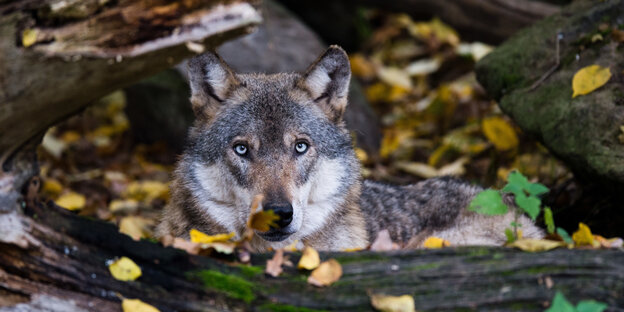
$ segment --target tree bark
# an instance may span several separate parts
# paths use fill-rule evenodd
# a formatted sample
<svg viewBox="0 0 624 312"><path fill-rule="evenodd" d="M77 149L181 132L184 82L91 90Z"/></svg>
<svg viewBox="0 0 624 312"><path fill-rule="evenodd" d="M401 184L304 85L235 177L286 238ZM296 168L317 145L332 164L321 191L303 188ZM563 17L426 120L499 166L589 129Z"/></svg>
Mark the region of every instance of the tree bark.
<svg viewBox="0 0 624 312"><path fill-rule="evenodd" d="M35 204L33 209L27 203L26 213L0 214L0 311L47 311L121 311L120 298L139 299L163 311L310 311L301 309L344 311L372 310L369 294L410 295L414 297L417 310L455 311L464 309L482 311L542 311L559 289L573 302L591 298L609 304L611 312L624 310L624 250L574 250L560 249L543 253L528 253L506 248L473 247L389 252L321 253L322 260L334 258L341 263L344 274L338 282L328 288L317 288L306 283L307 273L285 266L285 272L277 278L267 277L262 273L269 255L252 255L251 265L228 263L228 256L213 258L192 255L148 241L137 242L118 232L114 225L77 216L70 212L50 205ZM143 275L133 283L114 280L106 267L106 262L121 256L129 257L142 268ZM290 262L297 264L300 254L289 253Z"/></svg>
<svg viewBox="0 0 624 312"><path fill-rule="evenodd" d="M465 41L479 41L494 44L498 44L505 40L517 31L543 18L559 11L560 5L571 1L501 0L456 0L450 1L428 0L343 0L339 1L331 0L279 0L286 6L297 14L308 24L323 37L326 42L339 44L350 50L355 49L360 41L362 25L357 24L359 19L357 7L369 7L407 14L417 19L426 19L436 16L456 29Z"/></svg>
<svg viewBox="0 0 624 312"><path fill-rule="evenodd" d="M196 1L171 2L163 0L147 1L131 0L109 1L83 0L48 0L44 1L18 0L0 1L0 167L0 207L14 206L15 193L10 191L18 188L37 171L33 151L45 130L55 123L79 111L92 101L110 92L169 67L205 48L213 47L230 38L249 32L261 19L248 0Z"/></svg>

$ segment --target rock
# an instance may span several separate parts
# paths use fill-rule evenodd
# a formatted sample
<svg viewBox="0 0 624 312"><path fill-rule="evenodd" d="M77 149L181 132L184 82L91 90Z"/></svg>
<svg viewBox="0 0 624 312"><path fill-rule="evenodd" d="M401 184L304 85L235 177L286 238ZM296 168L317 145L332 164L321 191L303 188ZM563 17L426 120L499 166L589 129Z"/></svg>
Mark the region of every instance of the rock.
<svg viewBox="0 0 624 312"><path fill-rule="evenodd" d="M614 34L622 31L624 24L624 0L599 2L591 1L577 1L556 14L518 33L478 63L476 69L478 79L490 95L496 99L504 112L510 115L524 131L534 136L572 169L580 180L599 184L610 190L624 190L624 143L618 138L622 133L620 127L624 125L624 42ZM610 68L612 76L607 84L589 94L572 98L572 78L579 69L594 64ZM559 32L562 37L560 44L560 66L542 82L531 88L556 62L556 37Z"/></svg>
<svg viewBox="0 0 624 312"><path fill-rule="evenodd" d="M263 1L261 9L264 21L254 33L226 43L216 50L230 66L238 72L261 72L268 73L304 71L328 46L311 30L284 8L272 1ZM189 93L186 81L186 63L176 67L179 73L169 70L126 89L128 100L127 110L134 134L142 141L151 142L162 140L178 151L184 146L183 141L179 139L184 136L193 119L192 112L188 101ZM345 114L346 126L357 135L357 144L371 154L376 154L379 149L381 133L378 121L357 81L351 80L350 101Z"/></svg>

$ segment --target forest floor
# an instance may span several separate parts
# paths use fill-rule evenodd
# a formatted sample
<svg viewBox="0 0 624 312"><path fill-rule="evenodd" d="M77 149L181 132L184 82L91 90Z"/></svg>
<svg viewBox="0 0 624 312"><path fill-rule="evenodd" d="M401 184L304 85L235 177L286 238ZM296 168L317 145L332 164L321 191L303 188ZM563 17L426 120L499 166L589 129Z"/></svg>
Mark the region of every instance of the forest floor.
<svg viewBox="0 0 624 312"><path fill-rule="evenodd" d="M369 155L357 148L357 154L363 164L363 177L401 184L411 183L439 175L454 175L474 183L499 189L504 185L510 171L518 170L532 181L539 181L558 194L552 204L564 206L572 202L577 186L570 171L537 142L524 134L501 112L496 103L489 99L474 78L474 63L494 48L483 44L462 42L455 31L437 19L425 22L416 22L403 15L370 15L377 25L359 51L350 55L353 74L365 87L366 96L380 118L384 135L378 155ZM123 232L137 238L151 238L160 211L168 202L168 183L177 155L163 143L147 145L136 141L133 137L124 111L125 101L123 91L118 91L102 99L81 113L49 130L39 151L43 184L42 195L79 214L118 224ZM577 221L589 222L588 216L579 216ZM577 227L566 229L573 232Z"/></svg>

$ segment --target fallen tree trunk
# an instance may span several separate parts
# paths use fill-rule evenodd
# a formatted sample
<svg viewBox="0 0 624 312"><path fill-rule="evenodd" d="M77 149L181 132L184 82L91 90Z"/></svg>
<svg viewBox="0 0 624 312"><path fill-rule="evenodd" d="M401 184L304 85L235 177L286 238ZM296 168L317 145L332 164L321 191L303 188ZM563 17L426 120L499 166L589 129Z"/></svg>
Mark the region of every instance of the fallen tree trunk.
<svg viewBox="0 0 624 312"><path fill-rule="evenodd" d="M276 278L266 277L263 272L268 255L252 255L251 265L229 264L226 260L190 255L182 251L146 241L137 242L118 232L113 224L81 218L63 209L51 206L36 205L25 213L0 214L0 307L0 311L39 311L44 307L51 311L121 311L120 298L138 298L164 311L311 311L302 309L344 311L372 310L368 294L413 295L418 310L454 311L465 309L482 311L497 310L542 311L558 289L574 302L583 299L595 299L609 304L611 311L624 310L624 250L556 250L544 253L528 253L506 248L452 248L437 250L404 251L389 253L362 252L321 254L322 259L334 258L341 263L344 274L338 282L328 288L317 288L306 283L306 274L288 266L282 275ZM143 275L133 283L114 280L106 267L106 262L121 256L128 256L142 268ZM288 254L292 263L297 263L300 254Z"/></svg>
<svg viewBox="0 0 624 312"><path fill-rule="evenodd" d="M169 2L164 0L148 1L131 0L111 1L81 0L49 0L45 1L9 0L0 2L0 165L3 169L0 178L0 211L14 205L16 196L11 190L19 189L37 170L32 151L45 131L53 124L79 111L92 101L108 93L169 67L206 48L212 48L230 38L249 32L260 20L259 13L245 0Z"/></svg>
<svg viewBox="0 0 624 312"><path fill-rule="evenodd" d="M459 32L463 40L470 41L480 41L492 44L498 44L505 40L517 31L559 11L560 5L570 1L504 0L459 0L449 1L427 0L343 0L339 1L331 0L281 0L280 2L296 13L328 42L340 44L349 49L355 49L359 43L358 39L362 34L362 25L357 24L359 12L356 8L363 7L377 8L389 11L408 14L416 19L426 19L436 16L450 25Z"/></svg>

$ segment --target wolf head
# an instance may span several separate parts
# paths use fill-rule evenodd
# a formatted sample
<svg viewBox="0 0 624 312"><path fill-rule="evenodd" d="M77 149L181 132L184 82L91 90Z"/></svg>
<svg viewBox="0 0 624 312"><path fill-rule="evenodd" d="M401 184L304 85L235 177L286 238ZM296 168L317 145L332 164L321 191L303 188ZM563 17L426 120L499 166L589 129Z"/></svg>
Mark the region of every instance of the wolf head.
<svg viewBox="0 0 624 312"><path fill-rule="evenodd" d="M251 202L257 194L263 195L262 209L274 211L280 218L276 227L267 232L255 234L270 247L280 247L320 231L329 219L340 217L340 208L354 188L359 191L359 164L353 152L351 139L342 119L346 106L351 72L347 55L340 47L332 46L323 54L302 74L238 74L228 67L218 55L209 53L195 57L189 63L192 106L197 118L189 138L190 143L178 167L178 175L183 175L195 203L211 220L227 230L242 233L249 215Z"/></svg>

